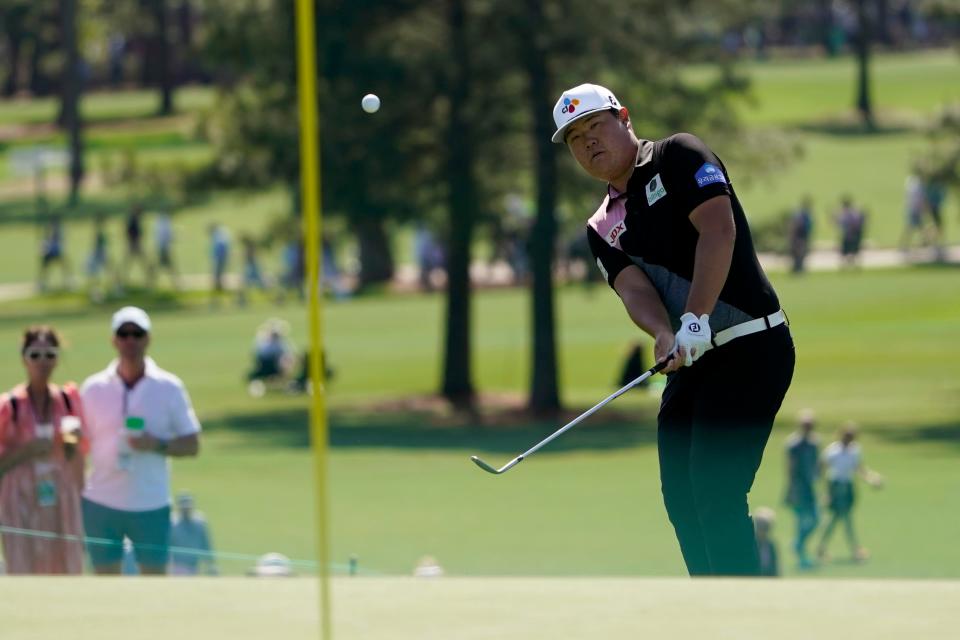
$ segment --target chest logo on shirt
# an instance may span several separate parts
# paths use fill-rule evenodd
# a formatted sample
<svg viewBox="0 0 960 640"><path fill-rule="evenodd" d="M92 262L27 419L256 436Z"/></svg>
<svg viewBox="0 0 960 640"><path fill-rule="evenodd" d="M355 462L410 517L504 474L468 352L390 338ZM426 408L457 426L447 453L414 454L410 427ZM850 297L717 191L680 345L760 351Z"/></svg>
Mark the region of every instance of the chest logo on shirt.
<svg viewBox="0 0 960 640"><path fill-rule="evenodd" d="M714 183L722 183L726 184L726 179L723 173L718 167L708 161L702 165L695 174L695 178L698 185L701 188Z"/></svg>
<svg viewBox="0 0 960 640"><path fill-rule="evenodd" d="M614 225L607 234L606 239L609 245L616 247L618 239L622 233L626 231L625 222L621 220L621 221Z"/></svg>
<svg viewBox="0 0 960 640"><path fill-rule="evenodd" d="M646 195L648 206L651 206L660 199L667 195L667 193L658 172L648 184L646 188Z"/></svg>

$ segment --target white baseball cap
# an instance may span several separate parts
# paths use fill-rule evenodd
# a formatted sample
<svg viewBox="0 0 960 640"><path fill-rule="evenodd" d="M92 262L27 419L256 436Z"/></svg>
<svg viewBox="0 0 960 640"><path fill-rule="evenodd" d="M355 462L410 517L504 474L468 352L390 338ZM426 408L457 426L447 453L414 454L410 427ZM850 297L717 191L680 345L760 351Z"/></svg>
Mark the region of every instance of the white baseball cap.
<svg viewBox="0 0 960 640"><path fill-rule="evenodd" d="M114 333L124 324L130 323L149 333L151 329L151 322L149 317L145 311L138 307L128 306L122 308L113 314L111 324L111 329Z"/></svg>
<svg viewBox="0 0 960 640"><path fill-rule="evenodd" d="M594 84L582 84L563 92L553 110L553 115L557 129L550 140L555 143L563 143L565 130L574 122L590 114L607 109L619 110L621 105L613 93L607 88Z"/></svg>

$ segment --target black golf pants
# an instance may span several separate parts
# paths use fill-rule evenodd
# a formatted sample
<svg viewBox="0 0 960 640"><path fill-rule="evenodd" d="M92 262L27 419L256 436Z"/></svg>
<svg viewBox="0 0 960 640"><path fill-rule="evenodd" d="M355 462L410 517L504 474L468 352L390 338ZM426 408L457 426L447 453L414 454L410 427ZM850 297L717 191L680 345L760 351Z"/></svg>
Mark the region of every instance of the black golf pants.
<svg viewBox="0 0 960 640"><path fill-rule="evenodd" d="M794 347L788 327L781 326L739 338L706 353L693 365L671 375L663 395L658 420L658 446L663 497L669 518L674 527L690 575L759 575L759 561L747 500L778 410L792 379L795 361Z"/></svg>

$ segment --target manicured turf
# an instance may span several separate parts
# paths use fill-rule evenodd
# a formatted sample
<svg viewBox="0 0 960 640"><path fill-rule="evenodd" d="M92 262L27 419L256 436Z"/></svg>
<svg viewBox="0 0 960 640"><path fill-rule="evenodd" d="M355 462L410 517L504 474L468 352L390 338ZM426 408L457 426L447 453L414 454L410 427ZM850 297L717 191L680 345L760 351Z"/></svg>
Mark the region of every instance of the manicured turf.
<svg viewBox="0 0 960 640"><path fill-rule="evenodd" d="M474 452L500 465L557 428L564 420L515 420L509 426L451 426L451 420L381 405L392 398L431 393L439 384L443 304L438 296L370 297L326 306L327 353L336 372L329 394L332 417L331 485L333 558L341 566L355 553L363 570L406 575L422 555L431 554L456 575L681 575L684 569L660 501L653 428L657 399L642 392L625 398L499 479L478 471L467 459ZM831 551L838 560L817 572L818 576L960 577L960 521L951 505L960 488L956 467L960 453L960 348L954 340L960 285L955 268L811 274L802 278L777 277L774 282L793 323L798 352L798 370L756 483L751 503L779 509L776 531L786 573L795 573L789 548L791 517L781 506L783 464L781 446L797 410L808 405L819 411L822 437L830 439L842 420L861 422L867 463L888 477L883 492L862 491L857 517L863 543L873 551L872 561L859 567L845 562L847 551L839 534ZM305 399L277 394L258 401L246 397L241 378L249 363L249 347L255 327L272 314L291 320L294 338L303 345L305 310L300 306L207 309L203 299L187 298L152 312L156 323L154 353L159 362L184 377L206 430L202 457L174 464L174 488L194 490L212 525L218 550L251 554L278 550L296 559L313 559L312 472L307 444ZM563 397L572 415L609 394L628 343L636 336L609 290L562 288L558 301L558 331ZM480 291L475 298L475 381L482 392L521 398L529 377L528 298L523 290ZM81 379L111 358L107 334L110 307L87 309L84 302L68 300L7 304L0 312L0 342L14 350L19 330L30 321L49 320L64 331L69 342L58 379ZM0 368L0 387L7 388L22 377L19 363L11 355ZM224 560L222 570L236 575L249 567L249 561ZM481 406L489 415L495 403Z"/></svg>
<svg viewBox="0 0 960 640"><path fill-rule="evenodd" d="M332 628L337 640L388 638L395 640L486 640L494 638L557 639L659 637L680 640L698 640L706 636L741 640L827 638L867 638L889 640L913 637L936 640L956 637L955 603L960 594L957 582L917 581L798 581L793 582L662 579L411 579L341 578L333 584ZM15 600L0 598L0 614L9 637L38 640L63 637L65 628L75 640L166 640L172 636L210 640L243 640L276 637L292 640L318 638L316 581L305 579L205 579L181 580L119 579L84 580L17 579ZM35 608L21 605L25 602L45 603Z"/></svg>

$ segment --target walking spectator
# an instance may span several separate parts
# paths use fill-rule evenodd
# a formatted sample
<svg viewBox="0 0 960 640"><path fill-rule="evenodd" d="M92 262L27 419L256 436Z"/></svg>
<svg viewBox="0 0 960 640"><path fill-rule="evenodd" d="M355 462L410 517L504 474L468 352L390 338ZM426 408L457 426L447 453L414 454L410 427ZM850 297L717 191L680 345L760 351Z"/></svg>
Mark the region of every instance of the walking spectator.
<svg viewBox="0 0 960 640"><path fill-rule="evenodd" d="M88 290L90 299L95 302L101 302L105 297L105 288L104 277L111 278L112 267L109 262L108 247L108 238L104 226L104 220L102 215L97 215L94 221L94 228L93 245L86 264L86 270L88 281Z"/></svg>
<svg viewBox="0 0 960 640"><path fill-rule="evenodd" d="M432 275L435 269L442 269L444 265L443 249L436 240L432 231L425 224L419 223L414 233L414 253L418 268L418 279L421 289L427 293L434 289Z"/></svg>
<svg viewBox="0 0 960 640"><path fill-rule="evenodd" d="M866 214L859 208L854 205L851 198L848 196L843 198L841 209L836 216L836 220L841 232L841 244L840 249L842 264L848 267L856 267L862 243L866 220Z"/></svg>
<svg viewBox="0 0 960 640"><path fill-rule="evenodd" d="M134 262L139 262L146 278L149 279L151 275L151 268L142 247L143 227L142 217L143 213L143 206L137 203L132 206L125 222L126 254L122 271L122 276L125 280L129 277Z"/></svg>
<svg viewBox="0 0 960 640"><path fill-rule="evenodd" d="M904 228L900 240L900 248L905 253L909 251L914 234L922 234L924 219L924 211L926 207L926 197L923 182L915 168L907 177L905 181L905 215Z"/></svg>
<svg viewBox="0 0 960 640"><path fill-rule="evenodd" d="M753 515L755 534L760 565L760 576L775 577L780 575L778 552L776 545L772 537L772 530L775 520L775 511L767 507L758 507Z"/></svg>
<svg viewBox="0 0 960 640"><path fill-rule="evenodd" d="M164 210L155 218L154 237L157 253L157 272L163 270L167 272L174 288L179 290L179 278L172 254L172 248L174 240L174 232L172 215L168 210Z"/></svg>
<svg viewBox="0 0 960 640"><path fill-rule="evenodd" d="M188 576L199 575L202 566L205 575L217 575L216 561L213 556L208 525L203 515L195 510L195 501L191 494L185 492L177 495L176 504L178 512L172 521L170 538L171 554L170 575Z"/></svg>
<svg viewBox="0 0 960 640"><path fill-rule="evenodd" d="M341 273L336 260L336 255L331 238L328 234L324 234L322 238L322 278L323 284L333 295L335 299L340 300L347 298L349 294L341 279Z"/></svg>
<svg viewBox="0 0 960 640"><path fill-rule="evenodd" d="M809 538L815 530L819 522L819 516L816 497L816 482L820 472L819 451L819 441L814 433L815 419L812 410L806 409L799 415L799 429L788 437L786 448L787 460L787 485L785 503L793 509L796 520L796 536L794 542L794 550L797 555L799 568L808 569L813 567L813 563L807 554L806 545Z"/></svg>
<svg viewBox="0 0 960 640"><path fill-rule="evenodd" d="M68 262L65 255L62 220L59 216L54 216L50 221L41 246L41 261L38 290L42 292L47 290L47 280L49 267L55 262L59 265L64 288L68 289L71 285L71 275Z"/></svg>
<svg viewBox="0 0 960 640"><path fill-rule="evenodd" d="M255 288L263 291L267 288L260 268L258 258L258 249L256 241L250 234L245 234L240 238L243 254L243 275L242 284L238 292L238 305L245 306L248 300L247 293L250 289Z"/></svg>
<svg viewBox="0 0 960 640"><path fill-rule="evenodd" d="M942 181L937 178L931 178L926 182L925 191L926 202L931 220L933 224L931 236L931 240L936 252L936 259L942 262L945 258L943 234L943 224L942 211L943 205L946 195L946 186Z"/></svg>
<svg viewBox="0 0 960 640"><path fill-rule="evenodd" d="M302 235L298 232L291 237L286 244L283 251L283 269L282 286L278 296L278 303L283 303L287 291L295 291L299 300L304 300L303 284L305 272L304 249Z"/></svg>
<svg viewBox="0 0 960 640"><path fill-rule="evenodd" d="M230 244L230 239L227 230L217 222L209 226L211 246L212 274L213 278L211 303L217 303L219 295L225 290L224 278L229 258Z"/></svg>
<svg viewBox="0 0 960 640"><path fill-rule="evenodd" d="M790 218L789 235L790 251L792 259L792 273L802 273L805 269L805 260L809 252L813 228L812 201L808 195Z"/></svg>
<svg viewBox="0 0 960 640"><path fill-rule="evenodd" d="M196 456L198 452L200 427L183 383L174 375L160 368L146 353L151 341L152 324L146 312L138 307L124 307L114 314L111 321L112 343L118 355L104 370L89 377L81 389L89 438L92 469L83 496L84 525L89 536L110 541L108 545L89 545L88 550L96 574L120 574L124 537L131 539L141 574L163 574L167 571L170 523L169 476L168 457Z"/></svg>
<svg viewBox="0 0 960 640"><path fill-rule="evenodd" d="M21 345L21 354L28 382L16 386L0 400L0 525L20 529L28 533L4 532L3 551L7 572L11 574L81 574L83 569L81 501L86 443L82 433L80 397L74 384L68 383L60 387L50 381L58 362L61 339L50 326L32 326L25 331Z"/></svg>
<svg viewBox="0 0 960 640"><path fill-rule="evenodd" d="M848 423L842 428L840 440L832 443L824 450L823 459L829 491L828 507L831 513L831 517L821 537L818 549L818 556L822 561L827 559L827 547L834 529L839 522L844 524L850 550L854 561L863 562L869 558L869 552L860 545L854 527L852 513L855 502L855 477L859 475L862 479L875 488L882 486L882 477L877 473L866 468L862 461L862 450L856 441L857 429L853 423Z"/></svg>

